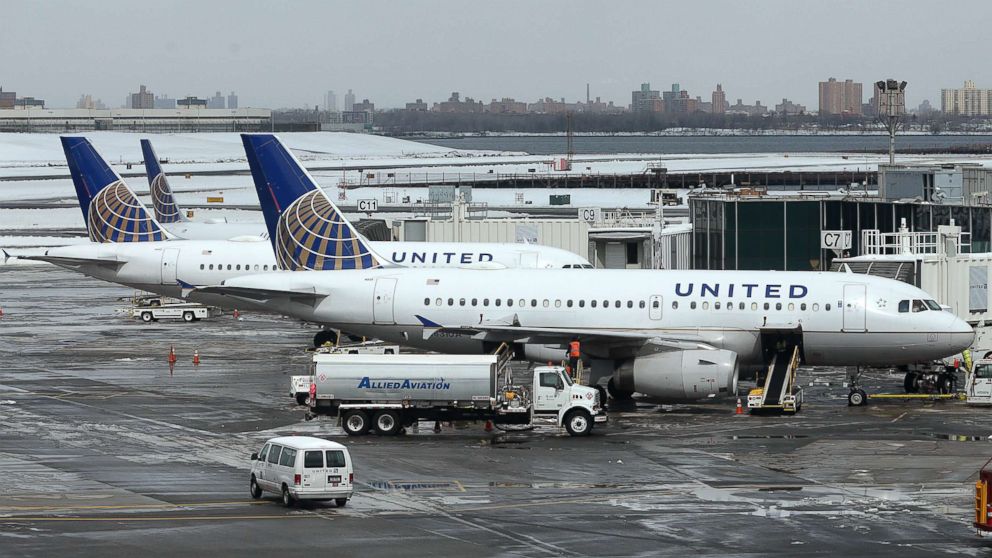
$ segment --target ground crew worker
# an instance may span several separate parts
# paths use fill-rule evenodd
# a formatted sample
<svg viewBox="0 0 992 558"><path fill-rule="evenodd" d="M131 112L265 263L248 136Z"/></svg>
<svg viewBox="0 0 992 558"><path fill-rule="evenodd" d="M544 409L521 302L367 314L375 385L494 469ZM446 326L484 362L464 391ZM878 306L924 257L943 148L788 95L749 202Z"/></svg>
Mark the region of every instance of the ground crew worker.
<svg viewBox="0 0 992 558"><path fill-rule="evenodd" d="M578 374L578 365L581 354L580 343L578 337L573 337L572 341L569 344L568 356L569 358L569 367L573 376L573 377Z"/></svg>

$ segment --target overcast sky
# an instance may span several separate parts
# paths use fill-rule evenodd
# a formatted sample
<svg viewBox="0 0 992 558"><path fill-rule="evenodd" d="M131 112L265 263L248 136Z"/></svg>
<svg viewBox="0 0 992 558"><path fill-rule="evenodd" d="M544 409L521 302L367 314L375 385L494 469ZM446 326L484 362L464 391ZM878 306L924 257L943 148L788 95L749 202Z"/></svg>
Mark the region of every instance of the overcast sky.
<svg viewBox="0 0 992 558"><path fill-rule="evenodd" d="M484 101L506 96L531 102L545 96L582 100L589 82L592 96L628 105L631 91L645 81L664 91L674 82L707 101L717 82L723 84L728 100L774 105L784 97L817 109L817 82L832 76L865 82L865 98L870 97L869 83L888 76L908 81L907 104L914 107L925 98L939 107L939 91L973 79L979 87L992 88L987 57L992 4L987 0L944 2L860 0L788 1L697 0L661 1L394 1L390 2L155 0L42 1L4 0L0 12L0 87L47 100L48 106L73 106L81 93L90 93L116 108L142 83L156 94L212 96L215 91L239 93L241 105L272 108L321 104L324 92L335 89L340 102L348 88L382 107L395 107L419 97L429 102L444 100L453 90Z"/></svg>

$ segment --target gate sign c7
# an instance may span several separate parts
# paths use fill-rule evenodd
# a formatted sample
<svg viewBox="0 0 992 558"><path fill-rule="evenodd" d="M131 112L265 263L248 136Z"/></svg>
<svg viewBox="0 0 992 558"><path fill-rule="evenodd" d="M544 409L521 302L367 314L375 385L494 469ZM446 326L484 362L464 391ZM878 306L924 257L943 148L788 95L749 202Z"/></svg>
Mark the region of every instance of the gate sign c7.
<svg viewBox="0 0 992 558"><path fill-rule="evenodd" d="M821 232L821 249L844 250L849 250L852 245L852 231L844 230L833 231L825 230Z"/></svg>

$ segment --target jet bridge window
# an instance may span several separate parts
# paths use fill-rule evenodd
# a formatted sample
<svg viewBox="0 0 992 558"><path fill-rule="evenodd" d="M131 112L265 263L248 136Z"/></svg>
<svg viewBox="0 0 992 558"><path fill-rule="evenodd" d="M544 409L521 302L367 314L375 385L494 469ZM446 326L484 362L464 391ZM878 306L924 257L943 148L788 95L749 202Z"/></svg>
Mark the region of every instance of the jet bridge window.
<svg viewBox="0 0 992 558"><path fill-rule="evenodd" d="M915 312L920 312L927 311L928 309L927 305L921 300L916 299L912 301L912 312L917 313Z"/></svg>
<svg viewBox="0 0 992 558"><path fill-rule="evenodd" d="M910 309L910 300L901 300L898 304L898 313L908 313Z"/></svg>

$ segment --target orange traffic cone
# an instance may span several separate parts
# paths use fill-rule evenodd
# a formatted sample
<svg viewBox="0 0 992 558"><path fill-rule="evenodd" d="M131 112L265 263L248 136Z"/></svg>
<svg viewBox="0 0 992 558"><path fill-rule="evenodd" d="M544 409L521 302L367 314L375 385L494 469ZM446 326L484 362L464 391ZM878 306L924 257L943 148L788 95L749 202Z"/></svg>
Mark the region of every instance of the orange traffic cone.
<svg viewBox="0 0 992 558"><path fill-rule="evenodd" d="M740 415L744 414L741 398L739 397L738 396L737 401L735 413L736 415Z"/></svg>
<svg viewBox="0 0 992 558"><path fill-rule="evenodd" d="M200 363L200 359L198 354L198 350L194 350L194 353L192 362L193 364L198 366Z"/></svg>
<svg viewBox="0 0 992 558"><path fill-rule="evenodd" d="M436 434L441 432L441 425L439 420L436 420L434 425L433 430Z"/></svg>
<svg viewBox="0 0 992 558"><path fill-rule="evenodd" d="M485 426L485 431L488 432L492 432L493 430L493 424L492 420L487 420Z"/></svg>
<svg viewBox="0 0 992 558"><path fill-rule="evenodd" d="M2 307L0 307L0 317L1 319L4 315Z"/></svg>
<svg viewBox="0 0 992 558"><path fill-rule="evenodd" d="M168 362L171 364L175 364L177 360L174 348L174 345L171 345L169 354L168 358Z"/></svg>
<svg viewBox="0 0 992 558"><path fill-rule="evenodd" d="M235 320L239 319L240 315L239 311L236 309L234 309L233 312L233 317Z"/></svg>

